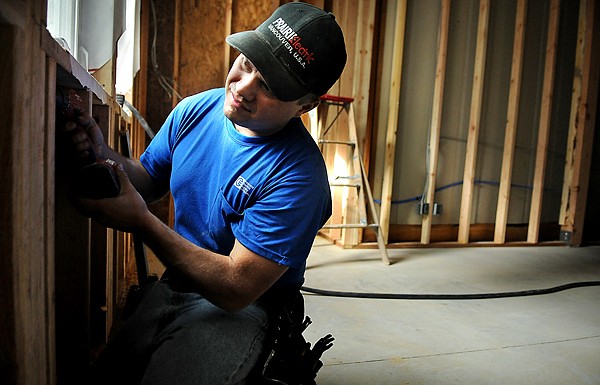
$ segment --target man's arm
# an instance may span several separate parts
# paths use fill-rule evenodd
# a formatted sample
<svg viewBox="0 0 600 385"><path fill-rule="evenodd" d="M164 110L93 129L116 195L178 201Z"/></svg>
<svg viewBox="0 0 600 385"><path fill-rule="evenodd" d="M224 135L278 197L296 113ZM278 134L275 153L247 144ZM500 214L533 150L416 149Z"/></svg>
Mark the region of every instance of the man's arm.
<svg viewBox="0 0 600 385"><path fill-rule="evenodd" d="M176 272L179 279L183 278L187 288L199 293L217 306L227 311L234 312L242 309L255 301L265 292L283 275L287 268L263 257L251 251L236 240L232 251L227 257L201 248L182 237L150 213L144 220L139 232L145 242L161 259L171 271Z"/></svg>
<svg viewBox="0 0 600 385"><path fill-rule="evenodd" d="M233 312L242 309L256 300L284 274L287 268L263 257L251 251L236 240L233 250L227 257L201 248L182 237L166 225L149 211L145 202L131 183L126 173L120 167L115 168L121 187L120 196L113 198L96 200L75 198L73 202L80 212L107 226L139 235L146 244L160 257L162 262L180 278L184 280L187 287L201 294L215 305L227 311Z"/></svg>

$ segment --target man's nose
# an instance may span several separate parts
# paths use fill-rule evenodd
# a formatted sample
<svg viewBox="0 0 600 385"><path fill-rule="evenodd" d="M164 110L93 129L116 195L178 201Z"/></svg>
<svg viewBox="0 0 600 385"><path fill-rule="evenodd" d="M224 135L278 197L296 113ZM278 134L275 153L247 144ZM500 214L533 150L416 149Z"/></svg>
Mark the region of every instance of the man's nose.
<svg viewBox="0 0 600 385"><path fill-rule="evenodd" d="M256 75L252 74L246 74L236 83L236 89L237 93L245 99L249 101L254 100L258 91L260 87L260 81Z"/></svg>

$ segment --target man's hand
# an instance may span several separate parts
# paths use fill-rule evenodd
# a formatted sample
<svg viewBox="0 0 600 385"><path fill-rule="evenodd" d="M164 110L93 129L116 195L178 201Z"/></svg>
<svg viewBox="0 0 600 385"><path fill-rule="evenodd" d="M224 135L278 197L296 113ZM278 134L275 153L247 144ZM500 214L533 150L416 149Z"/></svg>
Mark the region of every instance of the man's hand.
<svg viewBox="0 0 600 385"><path fill-rule="evenodd" d="M105 143L102 132L94 119L86 113L83 113L65 124L65 139L64 144L72 154L70 160L74 161L75 168L80 168L98 161L103 161L107 159L115 160L117 163L121 163L126 172L127 176L147 201L151 202L161 198L168 191L156 190L156 186L146 170L137 159L130 159L120 154Z"/></svg>
<svg viewBox="0 0 600 385"><path fill-rule="evenodd" d="M98 159L104 159L103 149L105 145L104 138L100 129L95 120L85 112L74 119L66 123L65 130L71 137L71 146L78 159L85 160L93 159L94 161Z"/></svg>
<svg viewBox="0 0 600 385"><path fill-rule="evenodd" d="M72 196L71 201L79 213L93 219L107 227L128 232L135 232L137 227L143 222L149 211L144 200L131 183L128 176L124 171L122 165L110 160L105 162L113 168L118 178L120 185L120 192L118 196L113 198L99 199L89 199Z"/></svg>

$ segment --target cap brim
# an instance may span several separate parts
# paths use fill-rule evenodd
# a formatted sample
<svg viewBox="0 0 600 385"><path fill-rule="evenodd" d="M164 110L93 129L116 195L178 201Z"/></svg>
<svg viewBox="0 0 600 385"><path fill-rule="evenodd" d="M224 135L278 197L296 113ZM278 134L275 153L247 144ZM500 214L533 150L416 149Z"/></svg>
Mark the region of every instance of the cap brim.
<svg viewBox="0 0 600 385"><path fill-rule="evenodd" d="M226 42L249 59L262 75L270 89L277 98L282 101L293 101L301 98L311 92L306 89L276 56L271 53L271 50L255 31L245 31L230 35L226 38Z"/></svg>

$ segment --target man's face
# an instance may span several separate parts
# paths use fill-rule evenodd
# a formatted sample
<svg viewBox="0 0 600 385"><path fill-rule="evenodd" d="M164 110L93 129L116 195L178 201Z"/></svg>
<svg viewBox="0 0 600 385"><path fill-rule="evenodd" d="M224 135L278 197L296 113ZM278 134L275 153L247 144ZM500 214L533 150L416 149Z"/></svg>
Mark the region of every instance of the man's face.
<svg viewBox="0 0 600 385"><path fill-rule="evenodd" d="M250 61L244 55L240 54L234 63L227 77L225 86L226 90L226 97L224 105L224 114L236 125L237 129L247 135L257 135L261 136L273 134L285 126L292 117L297 116L304 112L297 101L285 102L278 100L271 92L262 76Z"/></svg>

